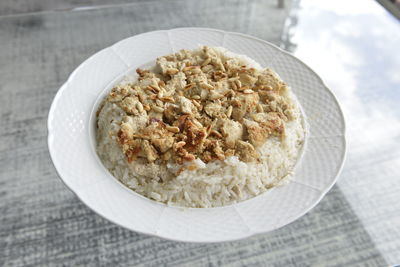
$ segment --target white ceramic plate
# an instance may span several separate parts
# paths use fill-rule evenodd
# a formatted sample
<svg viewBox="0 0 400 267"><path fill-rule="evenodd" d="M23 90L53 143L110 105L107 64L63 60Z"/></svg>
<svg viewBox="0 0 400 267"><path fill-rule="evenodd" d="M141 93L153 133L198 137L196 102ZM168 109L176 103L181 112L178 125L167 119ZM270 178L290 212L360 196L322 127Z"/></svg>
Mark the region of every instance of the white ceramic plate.
<svg viewBox="0 0 400 267"><path fill-rule="evenodd" d="M216 242L240 239L259 233L275 230L299 218L316 205L334 184L343 164L345 153L345 127L343 115L334 96L313 71L298 59L267 42L250 36L211 29L195 28L182 28L165 31L158 31L142 34L125 39L97 53L85 61L73 72L54 98L48 117L48 145L54 165L65 184L89 207L103 217L121 226L134 231L179 241L202 242ZM302 162L296 167L296 174L288 185L276 188L252 199L230 206L206 209L185 209L167 206L148 199L128 189L120 183L104 168L95 151L94 136L94 123L96 104L109 89L125 75L163 55L175 52L182 48L193 49L200 45L221 46L233 52L251 57L263 66L272 68L287 82L297 96L302 106L309 125L307 146L304 152Z"/></svg>

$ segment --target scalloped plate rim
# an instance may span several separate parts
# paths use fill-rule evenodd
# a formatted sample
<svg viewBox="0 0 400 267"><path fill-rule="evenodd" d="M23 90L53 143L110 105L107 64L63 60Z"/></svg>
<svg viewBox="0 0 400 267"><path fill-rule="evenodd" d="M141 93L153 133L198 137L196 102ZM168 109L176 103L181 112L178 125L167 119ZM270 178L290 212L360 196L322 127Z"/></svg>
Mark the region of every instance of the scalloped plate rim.
<svg viewBox="0 0 400 267"><path fill-rule="evenodd" d="M159 30L147 32L125 38L95 53L83 61L68 77L65 83L62 84L53 99L48 115L47 125L48 133L47 143L52 162L60 179L77 197L86 206L104 219L128 230L147 235L163 238L168 240L195 243L214 243L238 240L250 237L259 234L276 230L298 219L315 207L330 190L336 182L343 168L346 157L347 150L346 133L346 125L344 115L339 103L335 95L326 85L317 73L301 60L288 52L273 44L262 39L241 33L225 31L217 29L207 28L183 27L181 28L175 28L167 30ZM52 149L51 140L53 137L53 128L51 124L53 119L53 115L58 103L70 80L79 70L83 65L103 51L127 40L133 38L139 38L142 36L160 32L180 31L181 30L206 31L211 31L239 36L248 39L263 43L292 58L301 63L303 67L307 68L323 87L332 97L339 111L343 129L343 132L341 136L343 143L343 150L341 154L341 163L335 175L330 184L320 191L320 195L300 213L290 220L279 224L274 229L267 231L250 231L238 237L231 238L227 237L222 240L200 241L184 239L174 238L162 235L158 233L136 230L123 225L111 218L105 216L83 201L78 192L73 188L63 179L56 162L55 157L56 152Z"/></svg>

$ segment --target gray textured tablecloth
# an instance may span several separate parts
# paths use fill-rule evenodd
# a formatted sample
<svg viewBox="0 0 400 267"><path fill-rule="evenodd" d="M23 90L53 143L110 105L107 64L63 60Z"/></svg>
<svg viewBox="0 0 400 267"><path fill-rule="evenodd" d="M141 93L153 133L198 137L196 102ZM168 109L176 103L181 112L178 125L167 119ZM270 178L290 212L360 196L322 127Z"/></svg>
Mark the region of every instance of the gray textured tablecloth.
<svg viewBox="0 0 400 267"><path fill-rule="evenodd" d="M79 201L58 178L48 153L46 136L47 132L46 124L49 107L58 89L72 71L84 60L97 51L123 38L147 31L187 26L209 27L245 33L279 44L288 9L276 9L276 1L154 1L77 11L46 12L31 14L0 16L0 197L0 266L77 266L81 265L102 266L224 266L386 266L384 261L340 190L336 187L309 213L295 222L279 230L240 241L217 244L191 244L168 241L131 232L114 225L95 214Z"/></svg>

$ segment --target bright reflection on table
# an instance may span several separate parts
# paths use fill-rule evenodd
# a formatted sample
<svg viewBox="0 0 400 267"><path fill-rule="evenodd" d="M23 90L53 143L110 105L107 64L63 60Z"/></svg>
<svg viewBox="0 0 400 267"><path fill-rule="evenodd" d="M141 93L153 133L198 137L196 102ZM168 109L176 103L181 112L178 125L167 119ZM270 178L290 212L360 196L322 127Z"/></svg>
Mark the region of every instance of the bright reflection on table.
<svg viewBox="0 0 400 267"><path fill-rule="evenodd" d="M286 48L293 47L295 55L301 59L318 73L337 97L345 114L347 129L348 151L347 160L338 184L378 248L389 264L398 263L400 247L400 109L400 23L376 2L372 1L301 1L293 11L289 24L286 43Z"/></svg>

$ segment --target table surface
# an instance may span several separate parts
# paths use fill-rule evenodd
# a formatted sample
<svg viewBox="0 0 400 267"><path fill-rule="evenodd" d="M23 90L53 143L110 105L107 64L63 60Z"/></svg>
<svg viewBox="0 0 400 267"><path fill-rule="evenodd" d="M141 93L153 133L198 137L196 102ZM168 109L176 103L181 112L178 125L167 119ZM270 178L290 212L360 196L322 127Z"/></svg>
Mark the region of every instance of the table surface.
<svg viewBox="0 0 400 267"><path fill-rule="evenodd" d="M52 1L44 1L4 0L0 4L0 158L0 266L88 265L95 266L121 265L158 266L386 266L400 264L400 107L400 54L397 49L400 42L400 23L374 1L285 1L285 8L277 8L277 1L245 0L200 1L188 0L116 1L99 0L100 6L94 6L94 1L83 1L89 7L81 8L74 0ZM185 26L207 27L250 34L276 44L292 52L315 70L337 96L345 114L347 125L348 154L345 166L337 184L313 210L298 220L274 232L258 235L244 240L217 244L191 244L168 241L128 231L110 223L91 211L70 192L59 179L52 165L47 148L47 115L52 100L60 86L81 62L97 51L129 36L153 30L174 28Z"/></svg>

